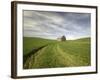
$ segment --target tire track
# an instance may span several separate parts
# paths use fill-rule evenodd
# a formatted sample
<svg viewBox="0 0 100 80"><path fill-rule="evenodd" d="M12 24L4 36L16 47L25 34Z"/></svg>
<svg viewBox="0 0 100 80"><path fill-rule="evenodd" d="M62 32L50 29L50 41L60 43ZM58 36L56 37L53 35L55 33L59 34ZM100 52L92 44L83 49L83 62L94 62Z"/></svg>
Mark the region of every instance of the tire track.
<svg viewBox="0 0 100 80"><path fill-rule="evenodd" d="M60 48L59 43L56 48L56 50L59 54L61 58L62 57L61 59L63 60L64 64L66 64L66 65L71 67L72 66L77 66L77 64L75 62L75 56L73 55L71 55L67 52L65 52Z"/></svg>
<svg viewBox="0 0 100 80"><path fill-rule="evenodd" d="M61 55L62 54L66 56L68 64L71 66L84 66L89 65L85 62L83 62L85 61L81 59L81 61L79 57L80 56L73 55L75 54L70 54L69 50L65 50L67 51L65 53L61 48L59 44L57 47L58 53L59 51ZM79 58L79 59L78 60L78 58Z"/></svg>

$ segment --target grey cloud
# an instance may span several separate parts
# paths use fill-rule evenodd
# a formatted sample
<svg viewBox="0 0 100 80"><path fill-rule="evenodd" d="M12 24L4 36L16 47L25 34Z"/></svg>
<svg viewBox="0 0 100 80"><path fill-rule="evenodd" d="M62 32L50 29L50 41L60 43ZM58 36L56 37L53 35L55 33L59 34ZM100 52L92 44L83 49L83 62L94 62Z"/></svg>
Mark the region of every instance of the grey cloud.
<svg viewBox="0 0 100 80"><path fill-rule="evenodd" d="M49 37L54 39L55 38L62 35L66 35L67 38L67 36L71 37L71 35L74 39L76 35L77 36L79 37L86 36L90 36L90 21L91 15L88 13L79 13L63 12L53 12L37 11L24 11L23 20L24 18L24 36L25 36L29 37L27 36L35 37L37 36L42 37L49 38Z"/></svg>

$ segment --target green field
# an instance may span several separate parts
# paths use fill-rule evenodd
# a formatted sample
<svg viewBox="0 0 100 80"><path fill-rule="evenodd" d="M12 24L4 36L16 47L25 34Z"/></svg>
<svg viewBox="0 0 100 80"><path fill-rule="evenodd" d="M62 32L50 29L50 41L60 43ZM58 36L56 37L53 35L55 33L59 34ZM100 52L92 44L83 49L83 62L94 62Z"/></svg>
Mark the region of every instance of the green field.
<svg viewBox="0 0 100 80"><path fill-rule="evenodd" d="M72 67L83 66L87 66L91 65L90 58L91 53L90 46L90 38L85 38L74 40L59 41L55 40L43 39L39 38L25 37L23 39L23 67L24 69L41 68L47 68L64 67Z"/></svg>

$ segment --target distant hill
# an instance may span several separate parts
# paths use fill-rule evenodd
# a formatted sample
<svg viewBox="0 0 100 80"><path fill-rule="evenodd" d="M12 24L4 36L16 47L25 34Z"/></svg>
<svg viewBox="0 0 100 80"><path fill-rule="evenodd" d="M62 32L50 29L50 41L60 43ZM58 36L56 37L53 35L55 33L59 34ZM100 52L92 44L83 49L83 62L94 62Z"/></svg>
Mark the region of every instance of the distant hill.
<svg viewBox="0 0 100 80"><path fill-rule="evenodd" d="M76 40L83 41L90 41L92 39L89 37L85 38L81 38Z"/></svg>
<svg viewBox="0 0 100 80"><path fill-rule="evenodd" d="M43 39L44 38L31 37L24 37L23 40L24 51L23 49L24 53L24 55L31 51L33 48L37 48L48 44L53 42L57 42L55 40Z"/></svg>

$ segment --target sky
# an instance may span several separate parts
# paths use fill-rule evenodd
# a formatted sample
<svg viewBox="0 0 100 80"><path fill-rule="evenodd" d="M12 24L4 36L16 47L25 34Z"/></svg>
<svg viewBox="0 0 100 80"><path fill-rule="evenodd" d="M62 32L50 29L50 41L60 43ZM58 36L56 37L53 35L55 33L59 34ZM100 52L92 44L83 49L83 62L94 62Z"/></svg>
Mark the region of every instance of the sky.
<svg viewBox="0 0 100 80"><path fill-rule="evenodd" d="M66 35L66 39L71 40L80 38L89 37L91 36L91 14L89 13L81 13L65 12L56 12L48 11L44 11L24 10L23 13L23 25L24 33L24 37L37 37L49 39L55 39L59 38L64 35L65 37Z"/></svg>

